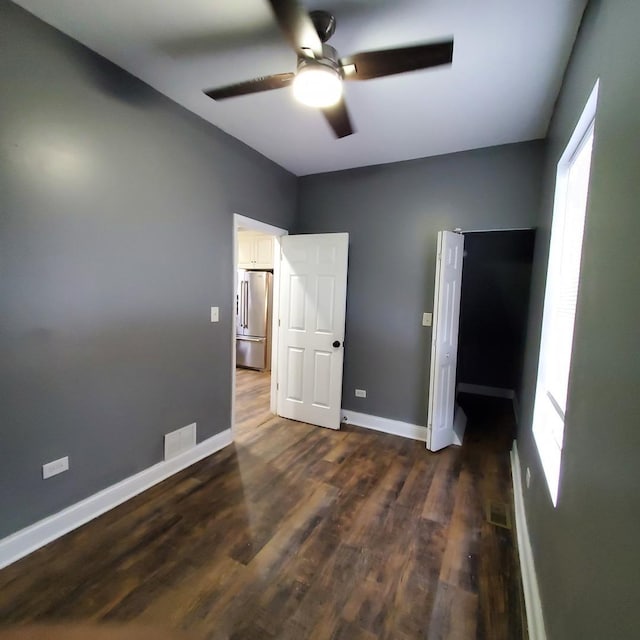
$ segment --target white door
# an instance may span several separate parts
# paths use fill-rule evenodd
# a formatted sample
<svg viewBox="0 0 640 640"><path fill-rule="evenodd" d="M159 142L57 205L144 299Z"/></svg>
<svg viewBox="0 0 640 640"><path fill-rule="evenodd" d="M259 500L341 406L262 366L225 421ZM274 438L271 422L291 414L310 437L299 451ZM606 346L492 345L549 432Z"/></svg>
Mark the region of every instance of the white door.
<svg viewBox="0 0 640 640"><path fill-rule="evenodd" d="M340 425L344 328L345 324L348 238L348 233L283 236L281 240L282 259L280 274L278 396L277 415L338 430Z"/></svg>
<svg viewBox="0 0 640 640"><path fill-rule="evenodd" d="M438 232L432 338L432 342L428 415L428 431L427 448L436 451L454 443L454 420L457 353L464 238L461 234L446 231Z"/></svg>

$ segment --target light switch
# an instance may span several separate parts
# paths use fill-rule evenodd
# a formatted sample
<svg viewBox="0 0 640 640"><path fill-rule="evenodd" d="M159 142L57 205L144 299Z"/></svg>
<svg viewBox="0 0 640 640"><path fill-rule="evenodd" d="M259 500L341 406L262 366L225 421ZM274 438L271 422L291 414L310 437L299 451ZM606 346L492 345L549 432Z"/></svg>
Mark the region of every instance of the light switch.
<svg viewBox="0 0 640 640"><path fill-rule="evenodd" d="M422 321L422 325L426 327L428 327L432 326L432 313L428 313L426 312L424 313L423 314Z"/></svg>
<svg viewBox="0 0 640 640"><path fill-rule="evenodd" d="M212 323L220 321L219 320L219 307L215 306L217 307L211 307L211 321Z"/></svg>

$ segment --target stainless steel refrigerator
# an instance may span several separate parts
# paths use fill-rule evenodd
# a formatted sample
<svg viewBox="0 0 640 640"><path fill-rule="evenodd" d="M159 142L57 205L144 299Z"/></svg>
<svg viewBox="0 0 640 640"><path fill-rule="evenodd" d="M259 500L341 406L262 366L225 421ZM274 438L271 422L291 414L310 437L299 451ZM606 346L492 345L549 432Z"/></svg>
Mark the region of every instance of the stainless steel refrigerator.
<svg viewBox="0 0 640 640"><path fill-rule="evenodd" d="M270 370L271 333L272 279L272 274L266 271L254 271L239 269L238 274L238 286L236 296L236 366L265 370Z"/></svg>

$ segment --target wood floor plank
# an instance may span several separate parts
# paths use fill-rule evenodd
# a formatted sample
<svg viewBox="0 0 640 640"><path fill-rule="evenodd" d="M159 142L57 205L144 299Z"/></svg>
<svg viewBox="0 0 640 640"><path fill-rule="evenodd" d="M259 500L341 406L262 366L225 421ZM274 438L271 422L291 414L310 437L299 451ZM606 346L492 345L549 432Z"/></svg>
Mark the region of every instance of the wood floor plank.
<svg viewBox="0 0 640 640"><path fill-rule="evenodd" d="M462 589L446 583L440 583L427 636L431 640L465 640L476 637L476 628L477 596ZM488 637L498 637L496 634Z"/></svg>
<svg viewBox="0 0 640 640"><path fill-rule="evenodd" d="M350 426L336 432L269 415L269 373L238 369L235 443L0 572L0 625L83 621L133 623L191 633L193 637L217 640L286 639L412 640L422 638L517 640L524 637L523 608L514 532L486 522L483 505L489 499L512 505L508 451L513 431L513 417L505 405L489 406L491 417L474 419L471 409L465 445L430 454L421 443Z"/></svg>

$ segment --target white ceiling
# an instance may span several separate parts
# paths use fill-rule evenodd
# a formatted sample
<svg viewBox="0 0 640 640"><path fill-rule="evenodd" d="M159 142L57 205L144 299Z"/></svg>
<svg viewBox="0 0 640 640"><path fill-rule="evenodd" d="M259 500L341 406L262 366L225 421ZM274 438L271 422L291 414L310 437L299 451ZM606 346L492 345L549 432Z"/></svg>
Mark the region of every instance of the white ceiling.
<svg viewBox="0 0 640 640"><path fill-rule="evenodd" d="M455 37L453 65L362 82L346 83L345 92L356 134L336 141L322 115L294 102L289 88L217 102L206 97L201 90L269 74L295 70L296 58L281 36L266 0L15 0L24 8L132 73L188 109L242 141L295 174L302 175L422 157L544 137L586 0L303 0L308 9L331 9L337 19L337 30L330 42L344 56L352 53Z"/></svg>

